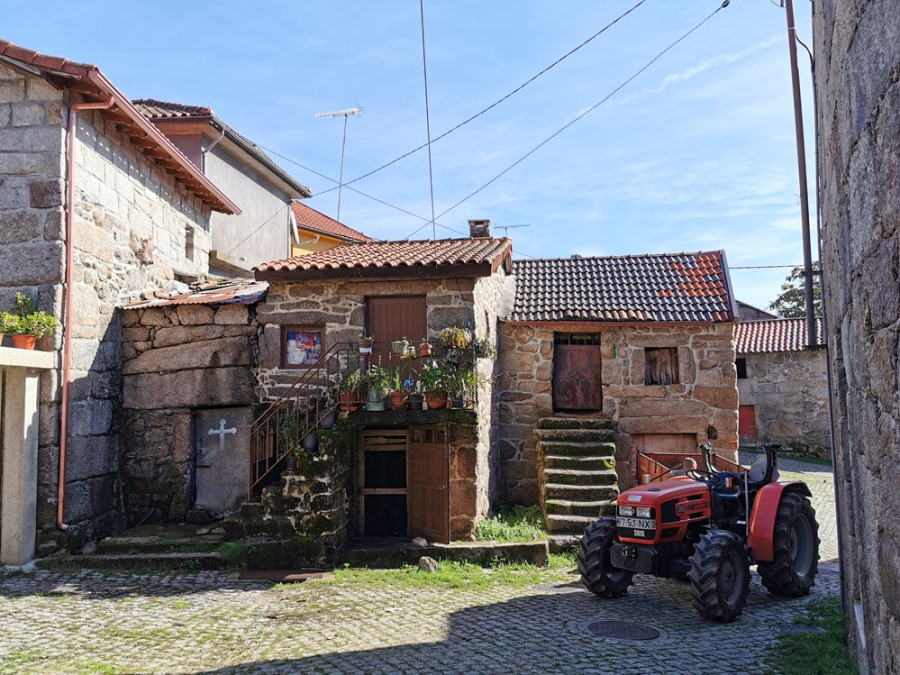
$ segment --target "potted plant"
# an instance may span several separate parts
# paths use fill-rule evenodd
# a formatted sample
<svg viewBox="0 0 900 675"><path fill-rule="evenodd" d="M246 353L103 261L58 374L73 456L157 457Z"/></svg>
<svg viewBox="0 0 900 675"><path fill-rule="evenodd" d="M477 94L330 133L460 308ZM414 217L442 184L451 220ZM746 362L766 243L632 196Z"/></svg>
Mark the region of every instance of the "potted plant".
<svg viewBox="0 0 900 675"><path fill-rule="evenodd" d="M471 347L472 339L472 332L467 328L455 327L451 326L441 330L439 334L440 345L445 349L465 349Z"/></svg>
<svg viewBox="0 0 900 675"><path fill-rule="evenodd" d="M341 411L356 411L360 409L361 405L361 390L363 389L364 381L363 373L357 370L347 372L338 385L338 406Z"/></svg>
<svg viewBox="0 0 900 675"><path fill-rule="evenodd" d="M408 397L414 386L413 380L404 379L404 375L408 372L410 359L409 356L391 370L391 389L389 395L393 410L402 410L406 409Z"/></svg>
<svg viewBox="0 0 900 675"><path fill-rule="evenodd" d="M390 390L392 378L390 370L374 364L370 369L368 376L368 396L366 405L366 409L370 411L383 411L385 408L385 400Z"/></svg>
<svg viewBox="0 0 900 675"><path fill-rule="evenodd" d="M433 354L433 344L426 339L428 338L423 338L422 342L418 345L418 353L420 357L431 357Z"/></svg>
<svg viewBox="0 0 900 675"><path fill-rule="evenodd" d="M446 385L447 371L446 373L447 366L442 362L440 363L433 361L425 363L420 374L420 384L428 409L433 409L446 407L447 397Z"/></svg>
<svg viewBox="0 0 900 675"><path fill-rule="evenodd" d="M473 406L478 387L486 381L479 371L475 368L474 364L461 364L453 369L448 376L448 391L451 407L458 408L469 408Z"/></svg>
<svg viewBox="0 0 900 675"><path fill-rule="evenodd" d="M18 317L8 312L0 312L0 342L2 342L3 336L5 334L12 334L18 332Z"/></svg>
<svg viewBox="0 0 900 675"><path fill-rule="evenodd" d="M374 342L374 337L368 336L361 334L357 341L360 354L371 354Z"/></svg>
<svg viewBox="0 0 900 675"><path fill-rule="evenodd" d="M12 338L14 347L33 349L36 340L47 334L51 334L61 326L60 322L52 315L42 311L35 311L32 299L24 293L16 293L15 306L15 314L10 315L15 319L15 323L9 322L7 328Z"/></svg>
<svg viewBox="0 0 900 675"><path fill-rule="evenodd" d="M392 353L399 356L406 356L409 346L409 341L404 337L399 340L391 341Z"/></svg>
<svg viewBox="0 0 900 675"><path fill-rule="evenodd" d="M278 420L278 431L281 438L281 443L283 448L288 451L288 470L296 468L299 458L303 450L303 444L299 436L301 430L297 411L292 408L282 412Z"/></svg>

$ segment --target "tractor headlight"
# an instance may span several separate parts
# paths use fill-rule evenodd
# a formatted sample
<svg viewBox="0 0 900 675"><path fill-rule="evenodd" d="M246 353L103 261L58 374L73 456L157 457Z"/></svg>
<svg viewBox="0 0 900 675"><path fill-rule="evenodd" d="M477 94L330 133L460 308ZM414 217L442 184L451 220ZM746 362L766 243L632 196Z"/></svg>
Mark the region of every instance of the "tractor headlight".
<svg viewBox="0 0 900 675"><path fill-rule="evenodd" d="M619 506L618 509L619 515L626 517L633 517L635 514L635 506Z"/></svg>
<svg viewBox="0 0 900 675"><path fill-rule="evenodd" d="M639 518L652 518L652 512L651 507L636 507L636 511L635 515Z"/></svg>

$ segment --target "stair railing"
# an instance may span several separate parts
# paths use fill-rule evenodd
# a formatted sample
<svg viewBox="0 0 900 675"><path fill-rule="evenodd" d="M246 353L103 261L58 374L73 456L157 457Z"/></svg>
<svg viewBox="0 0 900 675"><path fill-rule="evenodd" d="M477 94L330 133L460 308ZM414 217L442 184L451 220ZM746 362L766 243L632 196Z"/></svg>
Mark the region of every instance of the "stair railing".
<svg viewBox="0 0 900 675"><path fill-rule="evenodd" d="M318 364L310 368L283 394L258 415L251 424L247 498L251 501L255 491L289 455L298 451L308 434L317 432L323 420L337 410L336 396L332 394L340 382L351 372L359 370L361 361L354 343L337 343L323 355Z"/></svg>

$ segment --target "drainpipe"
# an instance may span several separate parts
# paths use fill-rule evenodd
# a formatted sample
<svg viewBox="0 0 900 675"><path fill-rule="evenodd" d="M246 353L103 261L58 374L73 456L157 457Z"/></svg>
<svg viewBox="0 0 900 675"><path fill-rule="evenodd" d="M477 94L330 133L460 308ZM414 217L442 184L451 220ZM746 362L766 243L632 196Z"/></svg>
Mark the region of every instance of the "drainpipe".
<svg viewBox="0 0 900 675"><path fill-rule="evenodd" d="M64 324L62 395L60 418L60 429L57 524L60 529L64 531L70 527L65 523L64 516L67 448L70 387L73 299L74 218L74 199L75 149L77 113L81 110L110 109L115 103L114 97L110 96L105 102L92 102L72 103L69 107L67 135L66 200L65 218L66 240L65 297L63 320Z"/></svg>

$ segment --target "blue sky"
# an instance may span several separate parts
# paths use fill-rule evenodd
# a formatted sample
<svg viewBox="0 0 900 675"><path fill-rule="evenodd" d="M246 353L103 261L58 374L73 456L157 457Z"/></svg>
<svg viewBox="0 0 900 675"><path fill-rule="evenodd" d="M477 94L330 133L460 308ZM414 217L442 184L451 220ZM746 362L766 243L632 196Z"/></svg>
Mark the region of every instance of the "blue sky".
<svg viewBox="0 0 900 675"><path fill-rule="evenodd" d="M646 0L630 14L504 102L431 146L436 237L468 236L468 218L491 218L495 235L510 235L516 256L616 255L725 249L737 298L764 308L776 295L789 269L733 269L802 263L800 211L785 14L772 0L735 0L618 90L630 78L722 4L711 0ZM364 114L348 119L344 177L347 182L392 160L427 141L419 0L235 1L126 3L0 0L0 38L39 51L97 65L124 94L212 107L217 116L261 146L316 195L307 204L333 217L337 210L343 119L316 119L316 114L361 106ZM430 129L434 138L499 100L637 4L639 0L440 0L424 1ZM341 190L341 221L378 239L431 238L432 234L428 154L423 150ZM800 49L809 167L813 165L812 106L808 60ZM797 2L798 35L810 44L809 3ZM593 106L597 107L560 133L564 127Z"/></svg>

